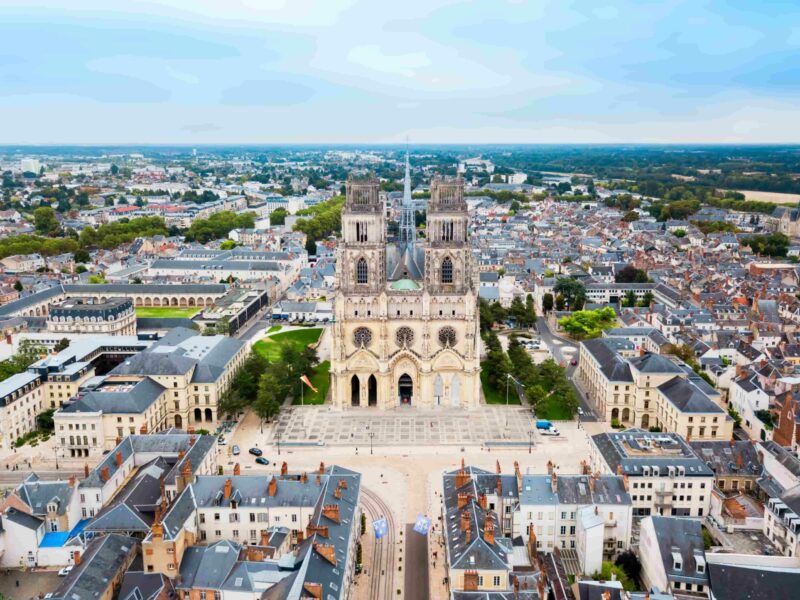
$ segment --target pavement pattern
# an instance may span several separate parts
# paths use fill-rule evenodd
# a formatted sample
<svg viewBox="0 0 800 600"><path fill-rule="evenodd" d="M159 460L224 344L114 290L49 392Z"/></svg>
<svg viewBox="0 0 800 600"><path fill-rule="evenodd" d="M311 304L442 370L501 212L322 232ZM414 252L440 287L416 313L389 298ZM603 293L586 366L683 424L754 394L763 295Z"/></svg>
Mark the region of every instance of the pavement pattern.
<svg viewBox="0 0 800 600"><path fill-rule="evenodd" d="M383 411L372 409L355 409L339 410L328 408L294 406L282 412L277 422L268 435L268 442L286 444L319 443L329 445L363 446L363 451L368 451L371 442L375 445L480 445L487 442L525 444L529 442L533 424L530 410L521 407L481 406L480 410L470 411L447 408L428 410L399 408Z"/></svg>

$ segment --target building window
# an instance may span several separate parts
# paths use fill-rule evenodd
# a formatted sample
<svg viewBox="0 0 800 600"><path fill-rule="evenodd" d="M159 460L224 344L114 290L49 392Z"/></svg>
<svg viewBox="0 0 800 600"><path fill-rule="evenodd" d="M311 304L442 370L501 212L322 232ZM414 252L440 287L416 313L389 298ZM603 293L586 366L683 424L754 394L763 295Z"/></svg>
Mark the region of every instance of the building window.
<svg viewBox="0 0 800 600"><path fill-rule="evenodd" d="M453 265L452 261L448 256L442 261L441 272L441 283L453 283Z"/></svg>
<svg viewBox="0 0 800 600"><path fill-rule="evenodd" d="M356 271L357 281L358 284L368 284L368 267L367 262L364 258L360 258L357 263Z"/></svg>

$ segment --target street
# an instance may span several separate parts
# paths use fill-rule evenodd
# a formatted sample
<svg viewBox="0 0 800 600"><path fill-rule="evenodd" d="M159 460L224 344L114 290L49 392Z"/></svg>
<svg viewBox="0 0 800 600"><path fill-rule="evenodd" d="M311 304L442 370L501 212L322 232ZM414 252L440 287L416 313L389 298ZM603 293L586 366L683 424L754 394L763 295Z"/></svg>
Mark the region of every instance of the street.
<svg viewBox="0 0 800 600"><path fill-rule="evenodd" d="M584 414L579 420L589 422L597 422L598 418L582 391L572 380L578 365L572 365L571 361L578 358L578 349L575 342L556 335L551 331L545 317L537 317L537 326L538 332L542 340L550 350L553 357L556 362L565 366L567 378L575 391L579 399L581 408Z"/></svg>

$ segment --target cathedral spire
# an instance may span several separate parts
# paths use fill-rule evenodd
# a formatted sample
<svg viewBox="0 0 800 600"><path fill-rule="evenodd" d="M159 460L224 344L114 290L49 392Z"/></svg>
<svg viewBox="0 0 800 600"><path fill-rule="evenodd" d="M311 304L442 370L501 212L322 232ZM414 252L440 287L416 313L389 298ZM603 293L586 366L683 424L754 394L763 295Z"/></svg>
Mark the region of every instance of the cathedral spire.
<svg viewBox="0 0 800 600"><path fill-rule="evenodd" d="M408 148L406 150L406 158L404 184L404 190L401 211L399 232L400 234L400 242L413 253L416 237L416 232L413 202L411 191L410 162Z"/></svg>

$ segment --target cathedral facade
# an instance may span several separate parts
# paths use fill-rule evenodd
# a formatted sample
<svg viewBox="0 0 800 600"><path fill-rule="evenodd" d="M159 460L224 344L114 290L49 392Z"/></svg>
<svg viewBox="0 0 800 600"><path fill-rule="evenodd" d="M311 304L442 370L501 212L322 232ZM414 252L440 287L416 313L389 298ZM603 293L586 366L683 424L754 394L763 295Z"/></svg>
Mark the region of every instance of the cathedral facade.
<svg viewBox="0 0 800 600"><path fill-rule="evenodd" d="M342 238L337 255L337 285L331 359L331 383L333 404L338 407L372 407L384 409L400 406L474 408L479 404L480 382L478 283L468 238L469 220L462 179L433 179L427 213L426 238L421 244L416 241L407 161L405 192L400 223L400 237L397 243L388 243L384 208L379 193L379 182L375 177L348 178L342 218Z"/></svg>

